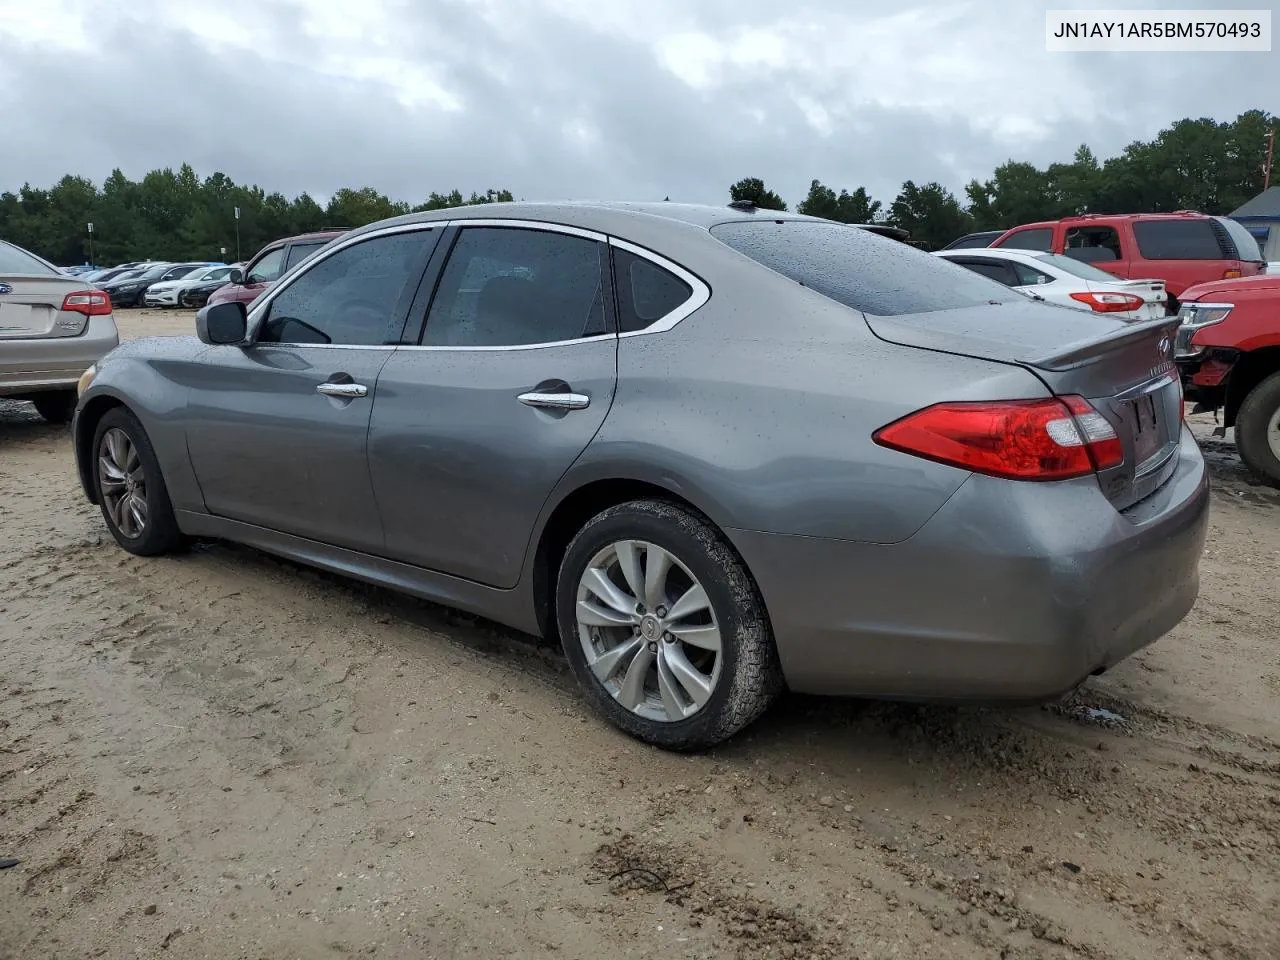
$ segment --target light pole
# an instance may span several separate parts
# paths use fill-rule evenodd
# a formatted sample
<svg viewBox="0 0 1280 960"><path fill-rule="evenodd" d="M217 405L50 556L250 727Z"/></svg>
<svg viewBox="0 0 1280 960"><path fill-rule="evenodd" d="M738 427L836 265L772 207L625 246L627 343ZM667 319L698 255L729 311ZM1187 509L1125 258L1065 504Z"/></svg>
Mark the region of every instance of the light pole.
<svg viewBox="0 0 1280 960"><path fill-rule="evenodd" d="M226 251L226 247L224 246L220 248L220 255L224 263L225 261Z"/></svg>
<svg viewBox="0 0 1280 960"><path fill-rule="evenodd" d="M241 259L240 254L240 234L239 229L240 213L240 209L237 205L234 209L234 214L236 238L236 259L238 263Z"/></svg>
<svg viewBox="0 0 1280 960"><path fill-rule="evenodd" d="M93 250L93 239L94 227L93 222L88 222L87 225L89 249L89 265L95 265Z"/></svg>
<svg viewBox="0 0 1280 960"><path fill-rule="evenodd" d="M1273 160L1275 137L1275 130L1273 129L1267 133L1267 153L1264 168L1264 191L1270 188L1270 183Z"/></svg>

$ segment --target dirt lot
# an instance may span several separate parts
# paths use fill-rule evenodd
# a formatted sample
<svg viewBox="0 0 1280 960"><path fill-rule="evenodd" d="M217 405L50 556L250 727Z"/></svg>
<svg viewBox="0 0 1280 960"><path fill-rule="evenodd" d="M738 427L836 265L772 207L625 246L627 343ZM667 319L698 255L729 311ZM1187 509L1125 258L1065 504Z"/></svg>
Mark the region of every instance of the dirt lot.
<svg viewBox="0 0 1280 960"><path fill-rule="evenodd" d="M665 957L1060 958L1280 958L1280 496L1249 484L1228 445L1210 443L1216 486L1200 604L1179 630L1057 708L1014 711L945 709L789 698L742 738L704 757L668 756L619 736L586 713L556 652L473 618L303 570L246 549L211 544L180 558L143 561L119 551L77 488L66 430L43 425L26 405L0 401L0 853L22 863L0 873L0 957L333 958ZM123 314L125 333L189 331L190 315Z"/></svg>

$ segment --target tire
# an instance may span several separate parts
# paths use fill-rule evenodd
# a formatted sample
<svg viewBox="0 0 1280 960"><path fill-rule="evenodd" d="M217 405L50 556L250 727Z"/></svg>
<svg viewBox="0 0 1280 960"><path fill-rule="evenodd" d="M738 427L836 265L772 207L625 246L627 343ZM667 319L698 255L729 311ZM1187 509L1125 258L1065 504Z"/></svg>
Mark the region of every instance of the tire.
<svg viewBox="0 0 1280 960"><path fill-rule="evenodd" d="M690 510L662 500L638 500L611 507L588 521L569 544L555 582L557 623L566 657L588 700L615 727L643 741L672 750L701 750L731 737L759 717L785 686L770 624L759 590L739 557L721 533L705 519ZM664 553L669 561L655 608L644 607L643 582L653 557L661 562ZM625 684L631 664L643 668L644 686ZM608 602L583 584L584 577L593 580L612 599ZM579 623L580 599L586 604L591 624ZM675 677L689 677L691 667L703 683L678 682ZM631 579L622 573L624 555L633 572ZM705 596L707 605L689 599ZM699 690L700 706L690 691ZM718 653L708 646L718 642Z"/></svg>
<svg viewBox="0 0 1280 960"><path fill-rule="evenodd" d="M68 391L51 391L32 395L29 398L42 418L51 424L62 424L69 423L73 416L77 401L77 393L73 390Z"/></svg>
<svg viewBox="0 0 1280 960"><path fill-rule="evenodd" d="M1264 482L1272 486L1280 487L1280 373L1274 373L1253 387L1242 403L1236 415L1235 434L1237 448L1246 466Z"/></svg>
<svg viewBox="0 0 1280 960"><path fill-rule="evenodd" d="M136 556L155 556L179 550L187 543L177 524L171 502L152 446L141 424L129 410L123 407L114 407L103 416L96 427L93 440L93 477L101 512L112 535L122 548ZM136 501L138 488L142 491L141 499L145 508L139 525L138 514L120 501L132 495ZM120 488L129 487L117 495L110 477L112 473L119 477ZM121 434L136 457L129 455L119 441ZM104 460L110 461L110 466L104 466Z"/></svg>

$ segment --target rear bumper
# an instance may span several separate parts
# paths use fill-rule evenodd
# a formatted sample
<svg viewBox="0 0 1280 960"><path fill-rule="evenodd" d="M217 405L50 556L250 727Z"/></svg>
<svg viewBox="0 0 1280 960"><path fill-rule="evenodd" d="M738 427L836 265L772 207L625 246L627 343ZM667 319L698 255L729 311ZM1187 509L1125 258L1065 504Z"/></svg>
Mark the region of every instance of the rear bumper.
<svg viewBox="0 0 1280 960"><path fill-rule="evenodd" d="M1208 481L1200 449L1184 427L1176 473L1160 490L1122 514L1113 509L1092 479L1051 484L1014 483L973 475L913 538L890 546L730 530L730 535L757 579L770 614L785 675L792 690L811 693L939 700L1045 700L1065 693L1098 669L1109 667L1169 632L1191 610L1199 590L1198 565L1207 529Z"/></svg>
<svg viewBox="0 0 1280 960"><path fill-rule="evenodd" d="M18 396L50 390L74 389L79 378L87 368L99 360L119 344L118 330L111 316L90 317L87 329L80 336L21 340L0 340L0 396Z"/></svg>

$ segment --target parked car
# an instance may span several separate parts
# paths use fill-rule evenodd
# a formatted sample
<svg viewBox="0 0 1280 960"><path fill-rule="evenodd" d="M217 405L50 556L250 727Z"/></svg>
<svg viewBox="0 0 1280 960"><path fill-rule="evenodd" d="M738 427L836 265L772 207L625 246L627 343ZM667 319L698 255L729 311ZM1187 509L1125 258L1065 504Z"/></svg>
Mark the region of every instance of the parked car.
<svg viewBox="0 0 1280 960"><path fill-rule="evenodd" d="M134 270L132 267L116 267L92 272L83 276L83 280L99 285L104 284Z"/></svg>
<svg viewBox="0 0 1280 960"><path fill-rule="evenodd" d="M990 248L976 251L962 249L939 251L936 255L1033 297L1057 305L1130 319L1154 319L1167 315L1165 284L1159 280L1120 280L1110 274L1066 256L1041 252Z"/></svg>
<svg viewBox="0 0 1280 960"><path fill-rule="evenodd" d="M761 713L783 686L810 693L919 698L1054 698L1155 640L1186 616L1196 598L1209 501L1204 459L1185 425L1171 350L1174 318L1134 323L1047 306L875 233L791 213L665 203L498 204L409 215L354 230L284 276L252 308L227 300L197 313L197 337L128 341L96 366L79 401L73 436L81 481L120 547L138 556L169 552L189 537L225 538L474 612L523 630L558 637L588 700L619 729L668 748L696 748L727 738Z"/></svg>
<svg viewBox="0 0 1280 960"><path fill-rule="evenodd" d="M204 282L217 281L221 284L226 282L233 267L223 264L201 264L177 279L159 281L149 286L144 293L143 302L145 306L158 306L164 308L176 307L180 305L180 295L186 289Z"/></svg>
<svg viewBox="0 0 1280 960"><path fill-rule="evenodd" d="M1266 274L1260 276L1202 284L1185 291L1179 314L1176 355L1187 398L1196 401L1195 411L1223 411L1221 431L1232 427L1241 459L1262 481L1280 488L1280 275Z"/></svg>
<svg viewBox="0 0 1280 960"><path fill-rule="evenodd" d="M43 418L53 423L70 421L75 407L77 383L84 371L120 343L108 296L101 291L88 288L78 278L67 276L51 263L15 245L0 240L0 397L30 400Z"/></svg>
<svg viewBox="0 0 1280 960"><path fill-rule="evenodd" d="M160 263L120 276L102 287L110 295L114 306L125 307L135 307L143 304L146 291L152 284L178 279L198 268L207 265L193 262L177 263Z"/></svg>
<svg viewBox="0 0 1280 960"><path fill-rule="evenodd" d="M227 284L208 298L209 305L233 301L250 304L267 289L282 274L320 249L331 240L342 235L344 231L325 231L276 240L262 248L243 271L232 273Z"/></svg>
<svg viewBox="0 0 1280 960"><path fill-rule="evenodd" d="M244 264L238 263L230 266L226 276L220 278L198 282L184 286L179 293L178 299L180 308L196 308L203 307L215 291L222 288L229 281L230 271L237 268L243 270Z"/></svg>
<svg viewBox="0 0 1280 960"><path fill-rule="evenodd" d="M1006 232L1002 230L993 230L971 233L963 236L953 241L942 248L944 250L982 248L989 247L993 241Z"/></svg>
<svg viewBox="0 0 1280 960"><path fill-rule="evenodd" d="M1178 299L1186 288L1202 282L1254 275L1264 271L1265 264L1255 239L1243 226L1229 218L1187 212L1161 214L1089 215L1012 227L990 245L995 248L1026 249L1063 254L1093 265L1120 278L1151 278L1165 281L1169 311L1176 312Z"/></svg>

